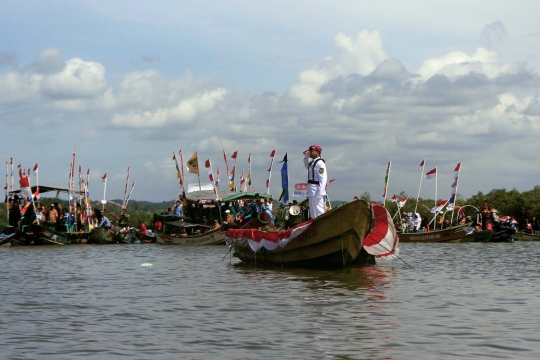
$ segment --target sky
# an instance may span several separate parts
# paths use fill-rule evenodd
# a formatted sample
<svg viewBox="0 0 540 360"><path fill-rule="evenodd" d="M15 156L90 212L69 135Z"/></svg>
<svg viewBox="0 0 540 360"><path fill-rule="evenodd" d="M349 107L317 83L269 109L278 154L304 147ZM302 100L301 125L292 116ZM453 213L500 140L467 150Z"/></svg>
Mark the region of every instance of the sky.
<svg viewBox="0 0 540 360"><path fill-rule="evenodd" d="M180 188L172 155L182 150L185 162L197 150L202 184L210 182L203 162L210 158L214 174L219 166L222 187L226 181L223 148L232 169L231 155L238 150L236 180L248 168L247 157L251 154L253 188L265 194L271 150L277 150L271 177L270 193L277 199L281 193L281 161L287 152L290 188L308 179L301 153L312 144L322 146L329 179L336 179L327 189L330 200L348 200L367 191L376 202L382 198L387 162L391 161L388 194L404 192L416 198L422 175L418 167L425 158L425 172L437 167L437 180L422 180L420 197L449 199L456 164L462 162L457 194L464 197L501 188L527 191L539 184L540 86L540 25L536 18L540 5L537 1L393 1L297 0L262 2L242 0L220 1L16 1L0 1L0 153L27 169L39 164L39 184L54 186L67 186L72 155L76 148L76 169L80 165L84 174L90 168L90 195L98 201L105 190L100 178L108 172L106 199L124 198L127 168L131 167L130 182L136 181L131 200L174 201ZM197 175L186 173L186 183L198 184Z"/></svg>

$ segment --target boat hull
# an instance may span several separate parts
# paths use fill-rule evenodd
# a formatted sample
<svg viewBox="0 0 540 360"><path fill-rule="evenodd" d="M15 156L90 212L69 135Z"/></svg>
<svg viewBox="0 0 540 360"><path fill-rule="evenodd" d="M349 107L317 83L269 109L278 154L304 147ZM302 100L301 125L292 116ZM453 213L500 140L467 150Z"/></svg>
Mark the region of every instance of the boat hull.
<svg viewBox="0 0 540 360"><path fill-rule="evenodd" d="M374 220L371 207L364 200L357 200L338 207L312 220L300 224L289 230L278 232L262 231L254 229L228 229L227 234L227 242L233 246L234 254L243 262L251 264L288 266L293 267L326 268L342 268L350 266L357 258L362 249L363 240L374 226ZM262 246L255 251L253 249L253 239L258 238L286 236L289 231L291 236L284 246L277 246L273 249ZM295 231L306 228L296 236Z"/></svg>
<svg viewBox="0 0 540 360"><path fill-rule="evenodd" d="M169 235L156 233L155 234L156 241L161 244L174 245L200 246L205 245L211 245L224 244L225 240L225 229L218 229L199 235L194 235L182 237L174 237Z"/></svg>
<svg viewBox="0 0 540 360"><path fill-rule="evenodd" d="M439 230L433 230L428 232L406 233L399 233L399 241L402 243L424 243L447 242L458 242L467 235L467 231L468 225L462 225L460 226L452 227L447 229Z"/></svg>
<svg viewBox="0 0 540 360"><path fill-rule="evenodd" d="M517 241L540 241L540 235L530 234L517 232L514 236L514 240Z"/></svg>

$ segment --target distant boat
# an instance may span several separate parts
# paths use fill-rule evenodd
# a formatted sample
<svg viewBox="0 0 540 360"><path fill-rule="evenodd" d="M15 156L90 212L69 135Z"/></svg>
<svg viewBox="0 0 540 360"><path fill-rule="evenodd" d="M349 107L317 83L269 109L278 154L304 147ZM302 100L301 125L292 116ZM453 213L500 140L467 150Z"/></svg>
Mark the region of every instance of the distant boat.
<svg viewBox="0 0 540 360"><path fill-rule="evenodd" d="M517 241L540 241L540 235L538 234L531 234L527 233L517 232L514 236L514 240Z"/></svg>
<svg viewBox="0 0 540 360"><path fill-rule="evenodd" d="M405 243L424 243L447 242L460 242L461 239L466 237L469 224L460 225L440 230L431 230L428 232L420 232L400 233L399 238L400 242Z"/></svg>

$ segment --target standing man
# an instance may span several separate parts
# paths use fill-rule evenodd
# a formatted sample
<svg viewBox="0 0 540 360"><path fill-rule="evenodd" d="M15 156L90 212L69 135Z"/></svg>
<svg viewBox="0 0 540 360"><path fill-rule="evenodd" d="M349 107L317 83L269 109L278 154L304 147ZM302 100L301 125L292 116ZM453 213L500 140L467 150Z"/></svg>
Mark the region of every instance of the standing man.
<svg viewBox="0 0 540 360"><path fill-rule="evenodd" d="M320 215L324 214L326 209L325 202L327 179L327 172L325 162L320 156L322 151L321 147L317 145L311 145L308 150L304 151L304 164L308 172L308 197L310 214L311 218L315 218Z"/></svg>
<svg viewBox="0 0 540 360"><path fill-rule="evenodd" d="M183 206L180 200L176 200L173 212L175 216L182 217L183 215Z"/></svg>

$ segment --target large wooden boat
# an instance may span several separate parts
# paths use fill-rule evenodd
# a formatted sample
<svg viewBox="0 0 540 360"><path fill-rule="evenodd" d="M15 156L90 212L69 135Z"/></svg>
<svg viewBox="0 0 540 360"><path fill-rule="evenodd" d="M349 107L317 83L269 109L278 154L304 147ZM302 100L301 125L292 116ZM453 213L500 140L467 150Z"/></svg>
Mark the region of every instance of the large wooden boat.
<svg viewBox="0 0 540 360"><path fill-rule="evenodd" d="M363 200L357 200L335 208L316 218L300 224L288 230L274 231L266 231L255 229L228 229L226 235L226 243L231 246L235 256L245 263L265 265L295 266L317 268L343 268L351 265L359 255L365 238L374 226L375 222L371 206Z"/></svg>
<svg viewBox="0 0 540 360"><path fill-rule="evenodd" d="M447 229L437 230L432 230L428 232L404 233L399 233L399 241L403 243L423 243L446 242L458 242L467 235L467 230L470 225L458 225Z"/></svg>
<svg viewBox="0 0 540 360"><path fill-rule="evenodd" d="M517 232L514 236L514 241L540 241L540 234L531 234L527 233Z"/></svg>
<svg viewBox="0 0 540 360"><path fill-rule="evenodd" d="M37 243L44 245L50 244L51 245L81 244L83 244L87 242L89 236L89 232L60 232L49 229L44 226L36 224L32 224L32 232L38 239Z"/></svg>

